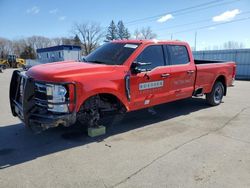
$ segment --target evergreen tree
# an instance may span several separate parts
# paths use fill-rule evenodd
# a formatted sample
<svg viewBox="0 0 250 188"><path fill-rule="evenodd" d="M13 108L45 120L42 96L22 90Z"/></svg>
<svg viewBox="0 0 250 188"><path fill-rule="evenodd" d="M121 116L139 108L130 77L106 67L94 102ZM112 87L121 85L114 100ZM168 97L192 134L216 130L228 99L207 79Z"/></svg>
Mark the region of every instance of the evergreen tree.
<svg viewBox="0 0 250 188"><path fill-rule="evenodd" d="M125 39L129 39L131 35L130 34L128 29L126 27L125 31L124 36Z"/></svg>
<svg viewBox="0 0 250 188"><path fill-rule="evenodd" d="M113 20L112 20L108 28L107 34L106 35L106 39L109 41L118 39L117 27L116 26Z"/></svg>
<svg viewBox="0 0 250 188"><path fill-rule="evenodd" d="M25 47L23 52L21 52L20 57L20 58L27 59L35 59L36 57L36 55L34 50L31 46L27 46Z"/></svg>
<svg viewBox="0 0 250 188"><path fill-rule="evenodd" d="M81 41L78 35L76 34L73 40L73 44L79 46L81 46Z"/></svg>
<svg viewBox="0 0 250 188"><path fill-rule="evenodd" d="M117 25L118 31L118 38L122 40L125 39L129 39L130 38L130 34L127 28L124 26L123 21L119 21Z"/></svg>

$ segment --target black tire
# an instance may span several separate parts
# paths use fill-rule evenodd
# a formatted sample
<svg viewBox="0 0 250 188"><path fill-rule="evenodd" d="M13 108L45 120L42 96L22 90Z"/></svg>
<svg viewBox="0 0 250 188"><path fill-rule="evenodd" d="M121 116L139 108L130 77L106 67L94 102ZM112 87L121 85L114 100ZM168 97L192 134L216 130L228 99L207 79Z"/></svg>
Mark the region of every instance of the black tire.
<svg viewBox="0 0 250 188"><path fill-rule="evenodd" d="M101 125L111 125L111 126L119 122L124 118L126 109L125 111L121 106L121 110L119 112L112 114L106 114L101 111L101 101L100 96L96 95L88 99L81 107L78 113L77 114L77 120L76 124L80 125L82 127L86 130L87 130L87 128L93 127Z"/></svg>
<svg viewBox="0 0 250 188"><path fill-rule="evenodd" d="M100 100L98 96L94 96L87 100L83 106L81 106L80 110L77 114L77 123L79 123L84 127L86 128L91 127L97 126L100 119L99 106L99 100Z"/></svg>
<svg viewBox="0 0 250 188"><path fill-rule="evenodd" d="M212 106L216 106L220 104L222 101L222 97L223 99L225 89L223 84L221 84L223 83L218 81L217 83L216 81L211 92L207 94L206 95L206 100L208 104Z"/></svg>

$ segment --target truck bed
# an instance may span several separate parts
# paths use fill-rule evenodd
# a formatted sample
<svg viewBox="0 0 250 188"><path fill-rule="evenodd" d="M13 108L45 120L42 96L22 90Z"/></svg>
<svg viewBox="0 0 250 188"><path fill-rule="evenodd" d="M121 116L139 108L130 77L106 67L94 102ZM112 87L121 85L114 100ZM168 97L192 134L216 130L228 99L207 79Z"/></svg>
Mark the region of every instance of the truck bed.
<svg viewBox="0 0 250 188"><path fill-rule="evenodd" d="M196 74L196 78L195 89L199 88L203 88L203 92L206 93L207 93L211 92L212 88L213 85L215 80L218 76L219 75L224 75L226 83L225 82L226 86L232 85L233 75L235 71L235 63L233 62L228 61L208 60L194 60L196 67L197 72Z"/></svg>
<svg viewBox="0 0 250 188"><path fill-rule="evenodd" d="M225 63L228 61L214 60L203 60L195 59L194 61L196 65L203 64L208 64L221 63Z"/></svg>

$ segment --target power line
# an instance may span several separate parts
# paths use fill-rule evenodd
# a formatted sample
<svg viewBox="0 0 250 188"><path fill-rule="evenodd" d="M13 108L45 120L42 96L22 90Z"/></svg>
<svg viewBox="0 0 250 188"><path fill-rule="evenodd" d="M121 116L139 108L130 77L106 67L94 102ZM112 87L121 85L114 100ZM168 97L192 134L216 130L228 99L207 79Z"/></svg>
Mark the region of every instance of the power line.
<svg viewBox="0 0 250 188"><path fill-rule="evenodd" d="M195 28L187 29L188 30L183 30L175 32L170 33L166 33L166 34L170 35L168 34L174 35L172 34L177 34L186 32L191 31L196 31L208 28L222 25L226 25L226 24L238 22L248 20L250 19L250 15L249 17L241 18L242 19L237 19L230 21L222 23L208 25Z"/></svg>
<svg viewBox="0 0 250 188"><path fill-rule="evenodd" d="M196 22L191 22L184 24L180 24L168 27L158 29L157 31L160 31L170 29L181 27L195 24L200 23L202 23L207 22L212 20L210 19L203 19L205 20L194 21Z"/></svg>
<svg viewBox="0 0 250 188"><path fill-rule="evenodd" d="M143 21L149 19L155 18L166 15L167 14L172 14L185 11L187 10L196 8L204 6L211 4L218 3L218 0L215 0L207 3L203 3L198 5L185 8L181 9L180 9L173 11L168 12L157 15L152 16L139 19L138 19L124 23L127 24L134 23L139 21ZM223 1L225 0L221 0L219 1Z"/></svg>
<svg viewBox="0 0 250 188"><path fill-rule="evenodd" d="M157 29L157 31L160 31L170 29L176 28L180 27L187 26L195 24L207 22L212 20L210 19L205 19L203 20L196 21L194 22L190 22L188 23L175 25L168 27ZM246 11L239 14L240 15L249 14L250 12L250 11Z"/></svg>
<svg viewBox="0 0 250 188"><path fill-rule="evenodd" d="M166 13L153 16L148 17L135 20L124 23L130 26L136 24L141 23L139 22L144 23L154 21L155 21L155 19L165 15L168 14L174 14L176 16L183 15L199 11L204 10L215 7L224 5L233 3L241 0L235 0L223 3L224 0L219 0L221 1L216 0L218 1L213 1L206 3L201 4L194 6L181 9L173 11L167 12Z"/></svg>
<svg viewBox="0 0 250 188"><path fill-rule="evenodd" d="M208 9L215 7L221 6L224 5L231 4L235 2L239 1L241 0L235 0L227 2L226 2L214 5L213 5L206 7L200 8L195 10L184 12L185 13L173 14L176 16L185 15L190 13L197 12ZM143 22L141 22L141 24L149 22L151 22L155 21L155 17L154 19L151 19L147 21L147 20ZM134 23L130 24L127 24L131 26L132 25L134 25L138 23Z"/></svg>
<svg viewBox="0 0 250 188"><path fill-rule="evenodd" d="M238 1L242 1L240 0L234 0L226 2L222 3L217 2L219 3L219 4L208 6L209 7L200 8L194 11L188 11L180 14L176 14L179 16L181 15L185 15L191 13L200 11L208 9L215 7L216 7L220 6L234 3Z"/></svg>

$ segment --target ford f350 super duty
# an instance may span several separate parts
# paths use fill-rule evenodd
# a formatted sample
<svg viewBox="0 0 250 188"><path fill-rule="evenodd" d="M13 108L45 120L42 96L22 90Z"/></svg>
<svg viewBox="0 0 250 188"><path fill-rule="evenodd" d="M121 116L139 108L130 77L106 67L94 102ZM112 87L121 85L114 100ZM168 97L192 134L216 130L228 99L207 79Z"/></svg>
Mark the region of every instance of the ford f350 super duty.
<svg viewBox="0 0 250 188"><path fill-rule="evenodd" d="M28 128L41 131L50 128L60 126L69 126L74 124L78 121L81 124L91 127L97 126L99 121L109 112L123 113L153 106L194 96L201 96L205 93L207 102L212 106L219 105L226 94L228 86L231 86L235 77L236 70L236 66L234 62L213 61L201 60L194 60L191 50L188 44L184 42L176 41L134 40L123 40L109 42L102 45L84 59L84 62L77 62L73 61L49 63L35 66L26 71L14 71L12 77L10 88L10 104L13 116L18 116Z"/></svg>

